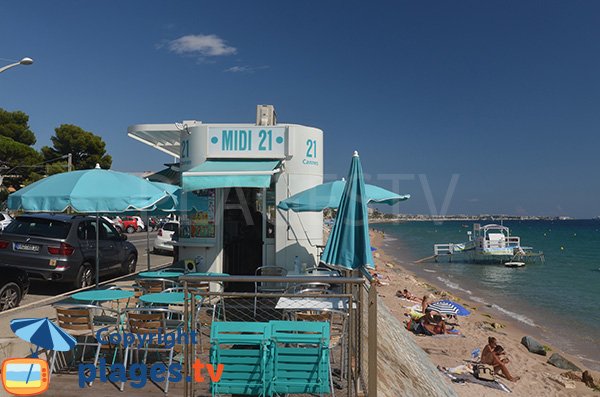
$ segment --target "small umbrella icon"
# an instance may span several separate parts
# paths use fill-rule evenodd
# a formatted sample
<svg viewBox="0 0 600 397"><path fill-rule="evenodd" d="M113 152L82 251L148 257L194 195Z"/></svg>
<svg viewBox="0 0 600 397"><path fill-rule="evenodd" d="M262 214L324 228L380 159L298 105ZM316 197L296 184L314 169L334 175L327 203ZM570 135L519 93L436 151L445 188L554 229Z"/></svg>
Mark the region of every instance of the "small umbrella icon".
<svg viewBox="0 0 600 397"><path fill-rule="evenodd" d="M76 344L76 339L57 326L47 318L29 318L27 319L19 319L11 320L10 325L13 332L20 338L37 346L35 352L32 351L33 357L37 357L37 353L40 347L47 350L64 351L70 351ZM32 364L27 377L26 384L29 380L29 377L33 368Z"/></svg>

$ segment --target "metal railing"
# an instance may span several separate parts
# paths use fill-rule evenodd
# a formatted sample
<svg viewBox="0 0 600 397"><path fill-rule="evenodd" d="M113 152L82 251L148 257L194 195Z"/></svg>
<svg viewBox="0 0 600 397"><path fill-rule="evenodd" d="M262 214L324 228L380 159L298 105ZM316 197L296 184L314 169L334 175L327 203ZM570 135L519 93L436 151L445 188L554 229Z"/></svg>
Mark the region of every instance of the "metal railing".
<svg viewBox="0 0 600 397"><path fill-rule="evenodd" d="M333 382L336 395L377 397L377 309L375 288L368 285L364 278L358 277L288 276L220 276L216 275L190 276L185 275L180 278L185 294L184 315L186 331L191 331L193 326L200 335L198 344L185 344L184 349L184 361L183 366L186 376L191 373L190 363L198 357L207 354L210 349L210 328L213 321L243 321L248 322L278 320L283 319L301 321L309 314L321 313L331 324L331 349ZM284 291L256 291L254 285L288 285L330 285L326 292L316 290L303 295ZM193 383L185 383L183 396L188 397L196 396L198 385ZM210 291L193 289L199 283L211 283ZM236 291L251 287L252 291ZM199 300L193 296L202 296Z"/></svg>

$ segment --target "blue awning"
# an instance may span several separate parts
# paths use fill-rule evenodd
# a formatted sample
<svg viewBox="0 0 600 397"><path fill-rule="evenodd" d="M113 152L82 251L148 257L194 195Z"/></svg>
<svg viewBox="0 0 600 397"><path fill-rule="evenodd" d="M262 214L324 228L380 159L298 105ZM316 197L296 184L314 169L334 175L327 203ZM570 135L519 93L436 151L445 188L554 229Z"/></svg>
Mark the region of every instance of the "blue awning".
<svg viewBox="0 0 600 397"><path fill-rule="evenodd" d="M279 160L208 160L203 163L189 170L182 173L182 187L184 191L189 191L216 188L242 187L269 188L272 175L279 172L278 166L280 162Z"/></svg>

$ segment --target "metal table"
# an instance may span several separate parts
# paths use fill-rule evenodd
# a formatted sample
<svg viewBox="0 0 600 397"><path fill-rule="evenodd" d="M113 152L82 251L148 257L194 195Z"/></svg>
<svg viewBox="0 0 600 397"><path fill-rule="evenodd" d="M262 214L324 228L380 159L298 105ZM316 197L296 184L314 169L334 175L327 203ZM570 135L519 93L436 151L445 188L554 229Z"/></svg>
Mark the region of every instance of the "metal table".
<svg viewBox="0 0 600 397"><path fill-rule="evenodd" d="M169 279L173 278L174 279L179 277L183 275L183 273L181 272L165 271L150 271L148 272L141 272L137 275L142 278L162 278Z"/></svg>
<svg viewBox="0 0 600 397"><path fill-rule="evenodd" d="M275 307L276 309L295 310L337 310L348 311L348 298L331 297L323 296L310 296L305 297L280 297ZM352 308L356 308L355 303Z"/></svg>
<svg viewBox="0 0 600 397"><path fill-rule="evenodd" d="M85 291L73 294L71 297L76 300L90 302L102 302L118 300L124 299L128 299L134 296L134 293L131 291L120 290L114 289L108 289L104 290L93 290Z"/></svg>

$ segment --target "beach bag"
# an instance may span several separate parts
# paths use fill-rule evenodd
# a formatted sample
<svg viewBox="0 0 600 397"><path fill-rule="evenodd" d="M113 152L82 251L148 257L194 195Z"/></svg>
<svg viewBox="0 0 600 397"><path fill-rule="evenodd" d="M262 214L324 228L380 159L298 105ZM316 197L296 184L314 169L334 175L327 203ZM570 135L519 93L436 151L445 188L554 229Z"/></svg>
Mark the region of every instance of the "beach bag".
<svg viewBox="0 0 600 397"><path fill-rule="evenodd" d="M495 380L494 373L494 369L492 365L484 364L475 364L473 368L473 373L475 377L476 378L480 380L490 381L494 381Z"/></svg>

